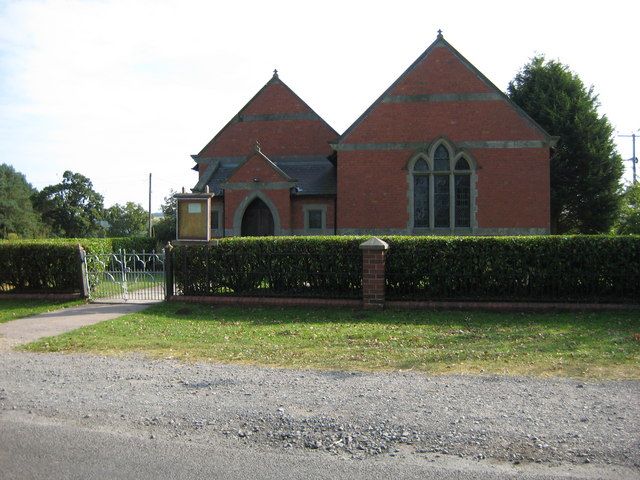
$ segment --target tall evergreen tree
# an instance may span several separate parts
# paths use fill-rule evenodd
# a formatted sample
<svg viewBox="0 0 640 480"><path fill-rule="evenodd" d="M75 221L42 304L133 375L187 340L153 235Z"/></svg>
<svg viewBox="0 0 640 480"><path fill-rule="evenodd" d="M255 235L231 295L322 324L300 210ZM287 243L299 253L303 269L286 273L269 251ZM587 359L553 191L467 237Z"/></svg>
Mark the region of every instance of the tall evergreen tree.
<svg viewBox="0 0 640 480"><path fill-rule="evenodd" d="M21 237L33 237L43 233L44 226L37 212L33 208L31 197L35 192L22 173L16 172L12 166L5 164L0 164L0 238L7 238L11 233Z"/></svg>
<svg viewBox="0 0 640 480"><path fill-rule="evenodd" d="M536 56L516 76L507 89L509 97L533 118L551 135L558 136L559 140L551 159L551 233L596 233L609 231L617 217L620 199L620 181L623 170L622 161L615 148L613 137L613 129L606 116L598 114L599 101L591 86L588 90L579 77L566 66L556 61L548 61L542 56Z"/></svg>
<svg viewBox="0 0 640 480"><path fill-rule="evenodd" d="M54 235L64 237L93 237L102 235L105 231L99 224L103 214L103 196L93 190L93 186L90 179L80 174L69 171L64 171L62 183L48 186L34 196L34 205L41 214L45 223L49 225Z"/></svg>

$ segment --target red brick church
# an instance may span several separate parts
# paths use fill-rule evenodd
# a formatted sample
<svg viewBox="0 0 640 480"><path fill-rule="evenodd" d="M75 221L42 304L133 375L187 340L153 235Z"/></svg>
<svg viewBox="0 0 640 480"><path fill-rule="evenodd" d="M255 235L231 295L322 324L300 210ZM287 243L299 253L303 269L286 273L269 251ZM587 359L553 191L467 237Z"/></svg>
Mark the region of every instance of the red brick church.
<svg viewBox="0 0 640 480"><path fill-rule="evenodd" d="M274 73L273 77L215 136L194 158L200 179L192 191L213 193L210 227L213 237L248 235L381 234L448 234L461 235L548 234L550 194L549 163L553 139L444 39L440 32L434 43L340 136Z"/></svg>

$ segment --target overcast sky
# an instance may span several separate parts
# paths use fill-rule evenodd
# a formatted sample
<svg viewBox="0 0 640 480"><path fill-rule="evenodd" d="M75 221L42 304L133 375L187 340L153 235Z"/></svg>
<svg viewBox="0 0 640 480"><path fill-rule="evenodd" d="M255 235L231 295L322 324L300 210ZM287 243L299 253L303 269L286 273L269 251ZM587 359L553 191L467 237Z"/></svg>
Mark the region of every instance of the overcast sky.
<svg viewBox="0 0 640 480"><path fill-rule="evenodd" d="M153 210L157 210L170 189L190 188L198 181L190 155L197 153L232 116L269 80L275 67L284 81L339 132L343 132L435 39L439 27L447 40L503 91L517 72L534 54L540 53L567 64L600 95L601 109L621 135L640 129L639 56L640 1L568 2L459 1L444 2L416 1L224 1L0 1L0 163L12 164L36 188L59 182L65 169L88 175L108 205L134 200L146 207L148 174L153 173ZM622 158L631 158L631 138L616 138ZM631 162L626 162L626 181L630 180Z"/></svg>

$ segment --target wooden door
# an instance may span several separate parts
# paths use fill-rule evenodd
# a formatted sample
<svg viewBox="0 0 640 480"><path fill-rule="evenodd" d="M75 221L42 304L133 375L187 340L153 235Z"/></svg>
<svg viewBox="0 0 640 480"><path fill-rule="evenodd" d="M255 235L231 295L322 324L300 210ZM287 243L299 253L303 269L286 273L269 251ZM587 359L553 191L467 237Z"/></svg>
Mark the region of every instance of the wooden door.
<svg viewBox="0 0 640 480"><path fill-rule="evenodd" d="M241 236L274 236L274 223L272 214L268 206L260 199L256 197L250 204L245 211L242 222L241 231Z"/></svg>

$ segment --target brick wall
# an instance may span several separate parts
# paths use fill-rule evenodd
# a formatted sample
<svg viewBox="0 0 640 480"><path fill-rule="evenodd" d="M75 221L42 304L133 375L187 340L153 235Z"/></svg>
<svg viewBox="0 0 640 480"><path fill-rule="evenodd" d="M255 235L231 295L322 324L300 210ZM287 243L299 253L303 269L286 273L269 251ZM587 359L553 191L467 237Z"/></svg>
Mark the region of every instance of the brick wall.
<svg viewBox="0 0 640 480"><path fill-rule="evenodd" d="M258 153L254 153L251 157L234 172L232 176L228 178L227 182L253 182L257 178L261 182L279 182L286 181L286 177L285 177L274 169L264 157Z"/></svg>
<svg viewBox="0 0 640 480"><path fill-rule="evenodd" d="M414 146L407 150L382 146L375 150L378 144L429 144L444 137L454 145L475 145L468 152L477 164L477 217L477 228L482 229L510 228L543 230L549 228L549 148L499 148L483 142L546 142L547 138L541 131L444 43L437 43L391 90L388 95L422 95L397 102L382 102L374 105L372 110L341 139L340 145L367 144L367 150L338 150L338 228L342 230L375 229L403 230L408 227L412 199L408 199L407 162L417 151ZM424 97L436 94L478 94L480 99L461 101L459 97Z"/></svg>
<svg viewBox="0 0 640 480"><path fill-rule="evenodd" d="M326 228L333 230L335 218L334 198L329 196L317 196L312 197L292 197L291 202L292 228L295 230L304 230L304 206L309 205L323 205L326 209Z"/></svg>
<svg viewBox="0 0 640 480"><path fill-rule="evenodd" d="M256 140L260 141L264 152L270 156L291 155L328 155L332 152L328 142L337 140L338 134L295 94L291 89L278 79L274 78L270 80L238 114L231 123L224 127L201 151L198 155L203 157L228 156L242 156L251 151ZM288 119L256 119L255 116L268 115L285 115L288 114L300 114L311 115L308 119L302 118L294 120Z"/></svg>
<svg viewBox="0 0 640 480"><path fill-rule="evenodd" d="M366 151L340 152L337 167L337 182L338 228L362 229L371 228L406 228L408 219L406 164L413 152L393 150L394 151Z"/></svg>

